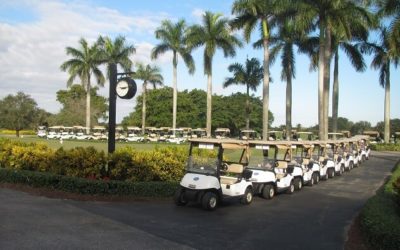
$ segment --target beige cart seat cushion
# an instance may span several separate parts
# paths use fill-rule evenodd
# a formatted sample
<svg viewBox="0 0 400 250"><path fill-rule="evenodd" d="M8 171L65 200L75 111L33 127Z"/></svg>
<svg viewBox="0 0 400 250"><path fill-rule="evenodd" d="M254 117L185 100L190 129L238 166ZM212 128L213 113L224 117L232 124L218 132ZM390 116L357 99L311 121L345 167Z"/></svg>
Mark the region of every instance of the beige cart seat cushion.
<svg viewBox="0 0 400 250"><path fill-rule="evenodd" d="M231 173L239 174L243 172L243 165L239 164L229 164L228 167L229 168L225 171Z"/></svg>
<svg viewBox="0 0 400 250"><path fill-rule="evenodd" d="M231 185L235 184L238 180L238 178L234 177L224 176L220 176L220 180L221 184Z"/></svg>

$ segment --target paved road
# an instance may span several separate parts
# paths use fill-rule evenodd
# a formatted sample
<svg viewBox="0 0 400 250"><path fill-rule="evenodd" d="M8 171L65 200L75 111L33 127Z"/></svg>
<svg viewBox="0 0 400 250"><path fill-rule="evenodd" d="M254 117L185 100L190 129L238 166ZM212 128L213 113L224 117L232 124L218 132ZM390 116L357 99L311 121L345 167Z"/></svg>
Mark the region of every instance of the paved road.
<svg viewBox="0 0 400 250"><path fill-rule="evenodd" d="M355 169L341 177L329 180L313 187L306 187L292 195L281 194L269 201L258 198L249 206L244 206L232 201L228 202L214 212L203 211L199 206L176 207L169 201L115 203L109 202L85 202L38 197L12 190L0 189L0 249L99 249L169 249L204 248L225 249L242 248L295 249L342 249L346 238L348 228L352 220L365 202L383 182L396 162L400 159L400 154L386 153L374 153L374 156L361 167Z"/></svg>

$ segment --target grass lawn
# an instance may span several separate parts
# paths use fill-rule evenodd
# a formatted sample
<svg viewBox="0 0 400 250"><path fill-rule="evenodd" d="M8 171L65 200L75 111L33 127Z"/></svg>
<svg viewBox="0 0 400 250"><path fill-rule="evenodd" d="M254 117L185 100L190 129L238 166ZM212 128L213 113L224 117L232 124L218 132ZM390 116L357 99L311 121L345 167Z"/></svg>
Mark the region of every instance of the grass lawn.
<svg viewBox="0 0 400 250"><path fill-rule="evenodd" d="M106 152L108 147L107 141L88 141L68 140L64 140L62 145L59 140L50 140L39 138L36 136L28 136L26 135L21 138L18 138L14 135L0 135L0 138L7 138L13 140L25 142L29 143L32 142L38 142L46 144L51 148L56 149L62 147L65 149L70 149L76 147L87 147L92 146L98 150L102 150ZM152 150L156 147L166 147L171 146L184 147L188 148L188 144L176 145L178 144L156 143L145 143L123 142L116 142L116 149L128 146L140 150L144 151L148 150Z"/></svg>

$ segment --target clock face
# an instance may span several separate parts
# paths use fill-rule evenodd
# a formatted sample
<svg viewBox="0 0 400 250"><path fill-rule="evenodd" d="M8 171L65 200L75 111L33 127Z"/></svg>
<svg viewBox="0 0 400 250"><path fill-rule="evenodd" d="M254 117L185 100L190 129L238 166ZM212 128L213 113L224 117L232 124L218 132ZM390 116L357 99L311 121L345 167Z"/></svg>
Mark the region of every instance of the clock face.
<svg viewBox="0 0 400 250"><path fill-rule="evenodd" d="M116 91L118 96L123 97L125 97L128 93L129 89L129 85L127 81L123 80L117 83Z"/></svg>

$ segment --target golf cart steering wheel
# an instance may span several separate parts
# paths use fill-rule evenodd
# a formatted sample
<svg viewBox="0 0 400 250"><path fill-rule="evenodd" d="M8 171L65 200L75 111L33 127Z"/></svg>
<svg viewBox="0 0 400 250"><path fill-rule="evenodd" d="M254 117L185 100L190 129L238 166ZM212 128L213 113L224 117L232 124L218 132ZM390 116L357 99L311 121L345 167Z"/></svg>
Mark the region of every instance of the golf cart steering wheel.
<svg viewBox="0 0 400 250"><path fill-rule="evenodd" d="M224 171L228 170L229 166L230 165L226 162L223 162L222 165L222 170L226 170Z"/></svg>

